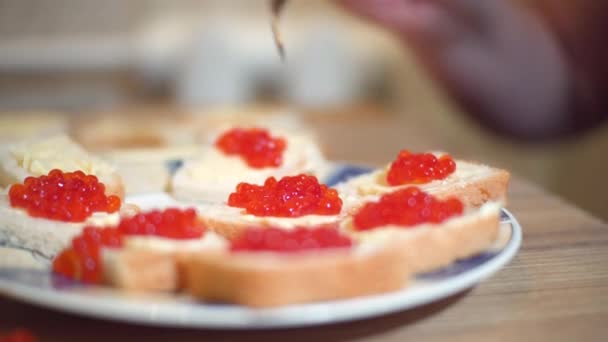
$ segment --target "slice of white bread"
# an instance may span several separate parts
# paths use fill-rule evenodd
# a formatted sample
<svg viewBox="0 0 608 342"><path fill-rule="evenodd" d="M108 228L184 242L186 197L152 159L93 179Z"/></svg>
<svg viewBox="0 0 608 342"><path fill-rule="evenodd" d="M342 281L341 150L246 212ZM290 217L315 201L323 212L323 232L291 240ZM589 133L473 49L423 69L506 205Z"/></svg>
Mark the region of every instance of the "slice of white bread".
<svg viewBox="0 0 608 342"><path fill-rule="evenodd" d="M64 135L58 135L49 137L30 140L4 146L0 150L0 186L7 187L13 184L22 182L26 177L31 176L35 177L48 174L52 169L59 169L66 172L80 170L87 174L97 176L100 182L104 183L107 195L115 195L124 198L124 188L121 178L113 167L101 159L91 155L80 146Z"/></svg>
<svg viewBox="0 0 608 342"><path fill-rule="evenodd" d="M0 224L0 240L9 246L33 251L47 258L52 258L70 243L73 238L80 233L85 226L102 226L111 225L117 223L120 217L119 213L112 214L102 213L94 213L87 221L80 223L69 223L41 218L35 218L30 216L23 210L11 207L9 201L8 194L0 194L0 216L2 221ZM127 212L135 210L133 207L125 206L122 212Z"/></svg>
<svg viewBox="0 0 608 342"><path fill-rule="evenodd" d="M300 303L351 298L400 290L407 284L411 274L400 247L391 243L385 244L369 244L342 249L284 254L268 252L208 253L189 254L184 264L184 274L188 292L195 298L201 300L233 303L253 307L273 307Z"/></svg>
<svg viewBox="0 0 608 342"><path fill-rule="evenodd" d="M426 184L415 184L418 188L441 199L456 197L460 199L466 207L479 207L488 201L496 201L506 205L507 189L510 177L509 172L477 163L464 161L456 160L456 171L443 180L436 180ZM356 177L336 186L336 187L344 201L347 212L353 213L365 202L371 201L382 195L412 186L411 184L396 186L387 185L386 176L390 165L381 169Z"/></svg>
<svg viewBox="0 0 608 342"><path fill-rule="evenodd" d="M282 165L278 167L269 167L258 169L249 167L245 161L239 156L230 156L226 155L214 146L215 138L210 140L207 146L201 150L200 154L196 158L186 161L183 167L178 170L172 179L171 186L171 191L174 197L180 200L214 203L220 203L227 200L228 196L236 187L239 183L243 182L259 184L264 182L267 178L273 176L279 178L303 173L314 175L322 179L327 175L329 167L313 137L308 134L298 132L272 131L273 135L284 137L288 143L285 150Z"/></svg>
<svg viewBox="0 0 608 342"><path fill-rule="evenodd" d="M137 291L174 292L184 287L182 260L181 255L196 252L205 253L225 250L227 245L225 240L209 230L200 239L184 240L178 240L156 237L131 236L124 239L124 245L121 249L102 248L102 255L104 282L112 287L130 291Z"/></svg>
<svg viewBox="0 0 608 342"><path fill-rule="evenodd" d="M476 209L471 209L460 216L451 218L440 224L423 224L412 227L401 227L392 225L380 227L365 231L356 231L353 227L352 219L344 220L342 227L351 237L363 244L373 242L398 241L406 259L413 272L420 273L431 271L448 265L457 260L467 258L489 249L496 242L499 232L501 204L494 202L489 202Z"/></svg>
<svg viewBox="0 0 608 342"><path fill-rule="evenodd" d="M0 269L26 269L47 270L49 266L49 260L42 258L27 250L16 248L6 247L0 246Z"/></svg>
<svg viewBox="0 0 608 342"><path fill-rule="evenodd" d="M260 217L245 213L245 209L232 207L225 204L202 204L196 206L199 217L207 227L227 239L231 240L239 236L246 228L252 227L271 227L289 230L299 227L305 227L322 226L336 224L343 218L339 215L307 215L295 218L273 217Z"/></svg>

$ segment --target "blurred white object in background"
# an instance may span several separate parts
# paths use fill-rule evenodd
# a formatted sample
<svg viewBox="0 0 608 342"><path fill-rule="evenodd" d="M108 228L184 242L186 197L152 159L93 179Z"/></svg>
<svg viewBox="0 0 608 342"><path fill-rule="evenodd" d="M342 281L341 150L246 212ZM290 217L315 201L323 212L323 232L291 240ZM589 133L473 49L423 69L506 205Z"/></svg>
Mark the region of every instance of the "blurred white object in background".
<svg viewBox="0 0 608 342"><path fill-rule="evenodd" d="M241 24L237 27L221 20L214 20L205 23L204 27L198 30L185 54L182 58L182 62L176 74L175 83L175 97L180 104L193 106L200 105L238 104L251 101L255 98L255 85L251 78L253 68L250 59L255 59L255 52L248 52L244 43L249 38L249 32L245 32Z"/></svg>
<svg viewBox="0 0 608 342"><path fill-rule="evenodd" d="M367 38L361 39L362 21L347 20L327 0L310 0L290 3L281 19L280 26L287 51L287 64L283 66L273 43L270 25L271 16L267 0L215 0L197 1L187 0L161 1L111 0L104 2L89 0L56 0L51 4L41 0L6 0L8 4L0 12L0 108L37 107L66 108L85 108L97 105L163 101L172 94L178 103L191 106L261 102L283 102L311 107L341 105L354 102L362 102L380 78L388 66L386 54Z"/></svg>
<svg viewBox="0 0 608 342"><path fill-rule="evenodd" d="M287 55L286 64L282 64L273 42L268 22L261 20L238 20L238 27L222 21L207 22L195 37L176 80L176 97L180 103L188 105L231 104L249 102L269 95L295 104L309 107L334 106L356 102L366 90L374 77L368 64L377 62L361 58L361 52L350 39L348 31L329 19L315 19L285 30L284 37Z"/></svg>
<svg viewBox="0 0 608 342"><path fill-rule="evenodd" d="M370 68L361 57L359 52L351 41L348 33L334 21L321 19L312 23L300 37L300 40L288 46L285 85L281 92L293 103L299 105L316 107L331 106L357 102L369 87L373 77L368 73Z"/></svg>

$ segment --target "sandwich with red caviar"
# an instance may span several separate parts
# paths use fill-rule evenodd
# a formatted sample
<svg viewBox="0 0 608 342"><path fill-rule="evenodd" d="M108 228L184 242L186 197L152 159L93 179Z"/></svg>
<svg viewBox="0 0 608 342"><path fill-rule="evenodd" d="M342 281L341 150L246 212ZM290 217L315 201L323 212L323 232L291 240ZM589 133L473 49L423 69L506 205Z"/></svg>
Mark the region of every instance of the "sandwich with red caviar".
<svg viewBox="0 0 608 342"><path fill-rule="evenodd" d="M60 250L69 243L72 237L80 233L83 227L88 225L97 226L118 222L121 209L124 214L135 212L137 208L130 206L124 206L121 200L117 195L109 194L104 184L95 175L88 175L81 171L69 172L53 169L48 174L37 177L27 176L24 181L10 186L7 193L0 194L0 214L2 221L0 228L0 241L11 247L33 251L47 258L51 258Z"/></svg>
<svg viewBox="0 0 608 342"><path fill-rule="evenodd" d="M509 172L473 162L455 160L447 153L413 153L403 149L394 161L385 167L349 180L337 186L339 191L346 203L349 212L353 212L364 202L376 199L380 196L412 186L417 186L423 191L440 198L457 197L462 201L465 207L479 207L485 203L491 201L505 203L507 188L510 176Z"/></svg>
<svg viewBox="0 0 608 342"><path fill-rule="evenodd" d="M113 287L131 291L176 291L183 287L181 271L180 255L198 251L206 252L226 249L225 240L211 232L207 231L203 223L199 221L194 209L185 209L169 208L162 211L156 210L122 219L117 225L105 227L86 227L53 261L53 272L75 280L90 284L105 284Z"/></svg>
<svg viewBox="0 0 608 342"><path fill-rule="evenodd" d="M372 242L363 244L357 242L333 227L311 227L297 227L291 230L271 227L257 227L247 228L236 238L230 242L229 250L222 254L190 254L184 264L184 274L187 291L198 300L233 303L253 307L271 307L319 301L343 299L395 291L405 287L412 273L402 256L403 252L399 245L391 241L379 243Z"/></svg>
<svg viewBox="0 0 608 342"><path fill-rule="evenodd" d="M176 199L189 201L218 203L224 201L240 182L261 183L270 176L279 177L303 173L320 176L324 175L327 165L318 147L312 138L305 134L292 132L276 133L263 128L249 128L234 128L224 131L215 139L211 145L203 148L199 156L192 160L186 161L183 167L178 170L172 180L171 190Z"/></svg>
<svg viewBox="0 0 608 342"><path fill-rule="evenodd" d="M335 224L341 219L342 203L337 191L319 182L315 176L302 174L295 176L286 176L278 180L271 176L261 185L246 183L240 183L232 193L226 198L224 203L198 206L201 218L210 229L229 239L233 239L239 236L243 230L250 226L263 227L273 227L288 230L301 226L318 226Z"/></svg>
<svg viewBox="0 0 608 342"><path fill-rule="evenodd" d="M494 202L487 202L479 208L466 208L465 204L457 197L441 199L416 187L409 187L383 195L376 201L368 202L361 206L355 214L342 223L342 227L349 236L362 243L373 241L396 241L400 244L405 259L414 273L431 271L450 264L458 259L467 258L489 249L498 240L501 204Z"/></svg>
<svg viewBox="0 0 608 342"><path fill-rule="evenodd" d="M13 184L20 183L27 177L38 177L46 175L53 169L57 169L67 172L81 171L88 175L94 176L105 185L105 192L109 195L115 195L122 199L124 198L124 188L122 179L114 167L105 161L91 154L64 134L54 136L46 137L23 141L7 145L0 148L0 187L8 187Z"/></svg>

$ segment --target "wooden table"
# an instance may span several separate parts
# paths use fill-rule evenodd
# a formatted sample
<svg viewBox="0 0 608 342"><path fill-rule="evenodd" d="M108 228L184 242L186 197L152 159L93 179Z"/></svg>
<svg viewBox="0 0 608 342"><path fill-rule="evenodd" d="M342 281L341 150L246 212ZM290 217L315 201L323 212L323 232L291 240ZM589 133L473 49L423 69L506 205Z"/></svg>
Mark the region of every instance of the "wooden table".
<svg viewBox="0 0 608 342"><path fill-rule="evenodd" d="M518 218L524 229L524 240L522 249L511 264L490 279L467 291L442 301L413 310L368 320L304 329L260 331L188 330L145 327L79 317L27 305L5 298L0 298L0 331L18 327L26 327L40 337L42 341L106 341L110 340L183 341L207 340L312 341L335 341L355 339L374 341L434 340L481 341L508 340L535 341L604 341L608 339L608 226L584 212L529 183L515 177L510 187L509 208ZM316 123L324 142L334 142L328 153L333 157L375 163L387 158L405 141L401 127L391 120L377 119L372 127L364 121L354 124L336 118ZM411 134L411 140L419 143L425 134ZM369 139L357 139L366 133Z"/></svg>

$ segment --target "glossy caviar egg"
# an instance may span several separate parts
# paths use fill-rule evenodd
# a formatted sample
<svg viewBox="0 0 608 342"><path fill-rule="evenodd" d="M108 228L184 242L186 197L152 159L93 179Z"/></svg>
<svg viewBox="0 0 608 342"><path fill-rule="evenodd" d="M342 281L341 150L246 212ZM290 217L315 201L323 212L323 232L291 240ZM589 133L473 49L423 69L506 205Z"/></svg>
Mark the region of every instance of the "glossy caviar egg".
<svg viewBox="0 0 608 342"><path fill-rule="evenodd" d="M49 174L38 177L27 177L22 184L13 184L9 191L10 202L13 207L25 209L30 216L68 222L80 222L84 221L95 212L102 212L113 213L119 210L121 206L121 199L115 195L105 196L105 185L99 181L95 175L85 175L82 171L64 172L54 169Z"/></svg>
<svg viewBox="0 0 608 342"><path fill-rule="evenodd" d="M409 187L386 195L382 196L378 202L373 202L365 204L353 217L353 223L356 230L366 230L389 225L393 225L407 227L411 227L419 224L428 223L438 224L453 216L462 215L464 207L461 201L455 198L450 198L446 200L440 200L431 195L426 193L415 187Z"/></svg>
<svg viewBox="0 0 608 342"><path fill-rule="evenodd" d="M437 180L445 179L456 170L456 164L450 155L444 155L438 158L434 155L430 153L415 154L403 149L395 160L391 165L387 174L387 184L394 186L409 184L422 184Z"/></svg>
<svg viewBox="0 0 608 342"><path fill-rule="evenodd" d="M278 181L273 177L268 178L263 185L255 185L247 183L241 183L237 186L236 191L229 195L228 206L246 209L247 213L257 216L290 217L299 217L307 215L335 215L341 212L342 202L337 191L319 183L317 177L302 174L295 176L287 176Z"/></svg>
<svg viewBox="0 0 608 342"><path fill-rule="evenodd" d="M244 129L242 128L234 128L221 135L216 141L215 146L227 155L237 155L243 158L250 167L254 168L277 167L281 165L283 160L283 154L286 148L287 143L283 138L271 136L268 130L257 128Z"/></svg>

